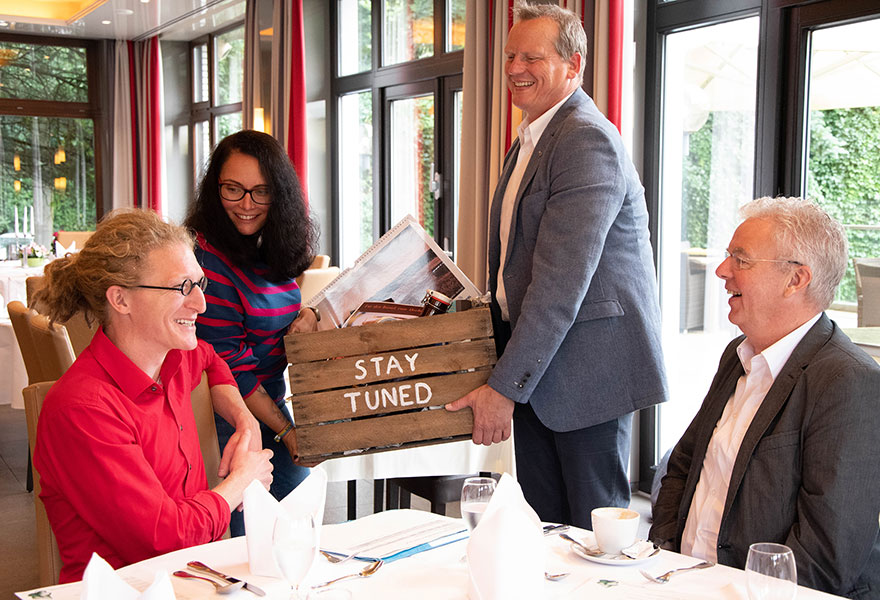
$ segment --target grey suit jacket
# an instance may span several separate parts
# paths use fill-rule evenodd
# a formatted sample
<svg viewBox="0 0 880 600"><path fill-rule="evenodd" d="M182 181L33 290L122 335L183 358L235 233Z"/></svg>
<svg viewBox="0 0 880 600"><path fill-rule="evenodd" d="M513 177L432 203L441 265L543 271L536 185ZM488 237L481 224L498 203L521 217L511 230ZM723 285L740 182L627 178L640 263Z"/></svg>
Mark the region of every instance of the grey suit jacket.
<svg viewBox="0 0 880 600"><path fill-rule="evenodd" d="M529 402L542 422L554 431L569 431L595 425L667 399L660 340L660 316L643 188L617 131L580 88L558 110L543 133L526 168L517 195L503 274L512 331L489 381L490 387L517 402ZM519 146L518 139L508 153L490 211L489 248L489 282L496 333L502 335L505 329L495 297L499 271L500 249L499 233L501 200L516 161Z"/></svg>
<svg viewBox="0 0 880 600"><path fill-rule="evenodd" d="M769 390L744 437L733 468L719 532L717 553L720 563L744 569L750 543L775 542L790 546L795 555L799 583L820 590L854 598L880 598L880 541L877 536L880 499L880 367L823 315L800 342ZM735 351L743 336L728 345L702 407L674 449L654 508L651 540L678 550L711 435L744 370Z"/></svg>

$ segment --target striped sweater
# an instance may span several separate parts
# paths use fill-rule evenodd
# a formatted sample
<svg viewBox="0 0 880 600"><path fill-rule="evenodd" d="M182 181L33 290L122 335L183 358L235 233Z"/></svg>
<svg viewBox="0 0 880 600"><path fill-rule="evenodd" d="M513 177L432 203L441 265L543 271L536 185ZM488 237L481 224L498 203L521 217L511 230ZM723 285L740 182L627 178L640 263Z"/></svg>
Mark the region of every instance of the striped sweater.
<svg viewBox="0 0 880 600"><path fill-rule="evenodd" d="M301 294L294 279L277 284L263 278L268 269L258 268L253 270L236 266L220 251L208 243L202 234L198 233L195 254L210 283L205 293L207 310L198 317L196 325L197 336L211 344L219 355L228 363L243 397L247 397L261 385L279 405L283 402L285 390L283 375L287 362L283 341L283 337L300 309Z"/></svg>

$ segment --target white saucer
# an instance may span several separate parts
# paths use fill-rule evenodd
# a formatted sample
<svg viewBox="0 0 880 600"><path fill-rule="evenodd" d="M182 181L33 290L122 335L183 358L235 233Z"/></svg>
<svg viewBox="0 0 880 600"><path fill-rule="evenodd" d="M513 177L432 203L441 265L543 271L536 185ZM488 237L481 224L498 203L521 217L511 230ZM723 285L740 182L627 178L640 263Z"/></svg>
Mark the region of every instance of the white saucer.
<svg viewBox="0 0 880 600"><path fill-rule="evenodd" d="M622 554L618 555L613 555L593 556L586 553L575 543L570 543L571 550L580 557L592 562L606 565L621 566L627 566L641 564L654 559L659 553L659 548L649 555L645 557L634 559Z"/></svg>

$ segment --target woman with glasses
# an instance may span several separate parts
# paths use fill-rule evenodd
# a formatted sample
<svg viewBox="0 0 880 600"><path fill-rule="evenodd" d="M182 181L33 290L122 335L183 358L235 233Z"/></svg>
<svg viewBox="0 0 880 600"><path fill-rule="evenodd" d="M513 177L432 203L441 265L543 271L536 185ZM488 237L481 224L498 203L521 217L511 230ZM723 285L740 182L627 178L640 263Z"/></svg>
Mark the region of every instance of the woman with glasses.
<svg viewBox="0 0 880 600"><path fill-rule="evenodd" d="M209 344L196 338L195 319L205 308L204 292L207 281L193 253L193 239L185 228L164 222L151 211L130 210L113 213L101 222L80 252L56 259L45 268L45 286L36 296L54 321L66 321L79 311L101 324L92 341L47 394L40 415L33 463L41 479L41 496L63 560L60 582L80 580L93 551L116 568L167 552L220 539L247 486L256 479L268 488L272 478L269 450L261 450L259 426L244 403L228 367ZM215 411L235 425L236 433L222 457L218 474L226 479L209 491L190 396L206 371Z"/></svg>
<svg viewBox="0 0 880 600"><path fill-rule="evenodd" d="M286 388L283 377L287 362L283 338L289 331L311 331L316 328L317 313L311 310L300 311L301 295L295 280L312 262L317 235L308 215L298 178L282 146L272 136L247 129L226 137L214 149L186 223L197 235L196 256L211 283L206 293L207 309L196 321L198 338L208 341L229 365L247 405L261 424L263 446L273 450L274 479L270 492L280 501L306 477L308 469L296 463L296 435L284 400ZM221 450L232 429L218 414L217 427ZM242 515L233 516L231 535L244 534Z"/></svg>

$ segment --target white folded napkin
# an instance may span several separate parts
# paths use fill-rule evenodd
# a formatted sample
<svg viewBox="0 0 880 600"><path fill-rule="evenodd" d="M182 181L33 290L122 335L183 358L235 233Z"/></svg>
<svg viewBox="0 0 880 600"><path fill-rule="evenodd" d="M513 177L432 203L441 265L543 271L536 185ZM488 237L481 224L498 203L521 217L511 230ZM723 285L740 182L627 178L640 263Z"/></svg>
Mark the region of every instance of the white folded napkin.
<svg viewBox="0 0 880 600"><path fill-rule="evenodd" d="M274 558L272 550L272 538L275 522L279 515L287 514L296 517L311 515L315 524L316 541L320 544L320 529L323 519L327 482L326 472L320 468L312 468L307 478L278 503L258 481L252 482L245 491L243 497L245 530L250 574L280 578L283 576Z"/></svg>
<svg viewBox="0 0 880 600"><path fill-rule="evenodd" d="M57 257L63 257L67 253L77 253L76 244L76 240L73 240L70 245L66 248L63 246L56 240L54 243L55 255Z"/></svg>
<svg viewBox="0 0 880 600"><path fill-rule="evenodd" d="M544 587L545 548L541 523L537 515L524 499L520 486L512 476L504 474L497 486L483 516L471 535L467 548L467 555L470 578L469 600L485 600L538 599L543 597Z"/></svg>
<svg viewBox="0 0 880 600"><path fill-rule="evenodd" d="M142 593L126 583L106 561L94 552L83 575L83 589L80 600L177 600L167 571L157 571L153 583Z"/></svg>

